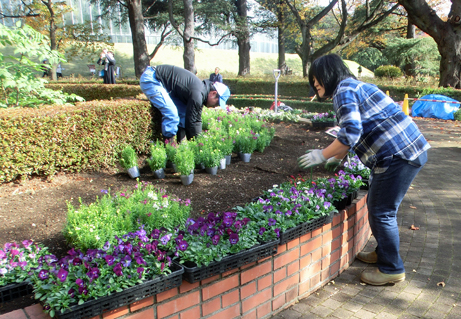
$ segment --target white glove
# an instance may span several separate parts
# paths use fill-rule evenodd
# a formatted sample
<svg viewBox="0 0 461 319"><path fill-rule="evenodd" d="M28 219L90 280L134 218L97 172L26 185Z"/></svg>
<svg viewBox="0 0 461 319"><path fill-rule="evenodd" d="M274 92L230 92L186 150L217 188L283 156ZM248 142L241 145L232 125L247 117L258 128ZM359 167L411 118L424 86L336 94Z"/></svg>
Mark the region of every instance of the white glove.
<svg viewBox="0 0 461 319"><path fill-rule="evenodd" d="M302 168L306 169L320 164L326 160L322 153L322 150L318 149L313 149L315 150L308 150L305 155L299 157L298 160L298 165Z"/></svg>
<svg viewBox="0 0 461 319"><path fill-rule="evenodd" d="M331 172L335 171L341 163L342 161L342 159L337 159L336 157L332 157L328 159L325 165L325 169Z"/></svg>

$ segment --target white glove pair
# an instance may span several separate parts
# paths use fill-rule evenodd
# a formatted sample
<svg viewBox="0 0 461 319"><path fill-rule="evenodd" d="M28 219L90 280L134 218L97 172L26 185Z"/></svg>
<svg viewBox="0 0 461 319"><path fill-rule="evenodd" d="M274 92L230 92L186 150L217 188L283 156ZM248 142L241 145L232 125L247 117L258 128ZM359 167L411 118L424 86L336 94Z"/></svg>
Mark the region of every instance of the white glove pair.
<svg viewBox="0 0 461 319"><path fill-rule="evenodd" d="M305 155L298 158L298 164L301 168L305 169L316 166L326 161L325 168L329 171L334 171L339 166L343 159L339 159L332 157L326 160L322 153L322 150L318 149L313 150L308 150Z"/></svg>

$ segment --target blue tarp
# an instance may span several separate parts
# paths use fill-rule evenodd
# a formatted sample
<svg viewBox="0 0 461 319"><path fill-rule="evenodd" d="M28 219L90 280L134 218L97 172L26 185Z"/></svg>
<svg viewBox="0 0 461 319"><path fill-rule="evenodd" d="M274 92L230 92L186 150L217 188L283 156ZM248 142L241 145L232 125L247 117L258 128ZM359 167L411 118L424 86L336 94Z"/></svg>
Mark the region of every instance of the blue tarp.
<svg viewBox="0 0 461 319"><path fill-rule="evenodd" d="M454 116L453 113L459 109L460 105L461 104L457 104L438 102L421 101L417 100L413 105L411 111L413 117L421 117L442 119L449 120L454 120ZM457 102L457 101L449 97L437 94L432 94L421 97L421 99L425 99L443 101L450 101Z"/></svg>

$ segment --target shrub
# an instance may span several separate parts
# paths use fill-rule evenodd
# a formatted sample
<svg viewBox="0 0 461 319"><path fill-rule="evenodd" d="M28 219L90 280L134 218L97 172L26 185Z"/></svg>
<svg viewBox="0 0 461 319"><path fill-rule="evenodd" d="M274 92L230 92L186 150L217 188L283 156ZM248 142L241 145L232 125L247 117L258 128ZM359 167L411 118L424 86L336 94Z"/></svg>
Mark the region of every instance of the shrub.
<svg viewBox="0 0 461 319"><path fill-rule="evenodd" d="M395 66L387 65L383 66L381 66L376 69L374 74L376 75L374 76L381 77L396 78L402 76L402 72L401 69Z"/></svg>
<svg viewBox="0 0 461 319"><path fill-rule="evenodd" d="M138 166L137 160L137 156L135 151L131 146L127 146L122 150L121 155L120 162L121 166L127 169Z"/></svg>
<svg viewBox="0 0 461 319"><path fill-rule="evenodd" d="M455 112L454 113L454 119L458 121L461 121L461 108L459 109Z"/></svg>

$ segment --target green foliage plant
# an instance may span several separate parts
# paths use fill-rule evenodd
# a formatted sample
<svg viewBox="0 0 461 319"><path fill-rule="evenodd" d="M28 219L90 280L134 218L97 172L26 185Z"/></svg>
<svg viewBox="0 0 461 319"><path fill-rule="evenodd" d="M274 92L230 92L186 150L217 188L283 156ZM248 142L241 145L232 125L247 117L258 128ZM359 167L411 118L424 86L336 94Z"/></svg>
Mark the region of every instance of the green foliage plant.
<svg viewBox="0 0 461 319"><path fill-rule="evenodd" d="M178 146L178 145L174 139L170 139L165 141L165 146L167 158L167 161L169 161L172 163L176 162L175 161L175 158Z"/></svg>
<svg viewBox="0 0 461 319"><path fill-rule="evenodd" d="M461 108L459 109L455 112L454 113L454 120L459 121L461 121Z"/></svg>
<svg viewBox="0 0 461 319"><path fill-rule="evenodd" d="M234 137L236 142L235 143L235 147L236 153L240 152L241 153L253 153L256 149L258 136L253 132L247 129L242 129L237 131L236 130L236 135Z"/></svg>
<svg viewBox="0 0 461 319"><path fill-rule="evenodd" d="M402 72L400 68L396 66L388 65L384 65L386 66L381 66L376 69L374 73L376 77L382 77L395 78L400 77L402 76Z"/></svg>
<svg viewBox="0 0 461 319"><path fill-rule="evenodd" d="M165 148L164 143L158 140L156 142L151 144L150 149L150 158L147 158L146 161L151 169L152 171L156 171L166 167L166 165L167 157Z"/></svg>
<svg viewBox="0 0 461 319"><path fill-rule="evenodd" d="M0 25L0 47L10 46L14 46L14 55L6 56L6 58L0 50L0 108L15 107L35 107L42 104L62 104L73 101L82 101L84 99L74 94L70 95L62 92L45 88L46 80L36 76L37 71L41 71L42 63L33 61L46 59L51 63L57 63L65 61L61 55L55 51L51 51L46 44L47 38L25 24L22 28L19 21L14 28L10 28Z"/></svg>
<svg viewBox="0 0 461 319"><path fill-rule="evenodd" d="M177 171L182 175L190 175L193 171L195 167L195 158L193 149L188 141L183 141L178 145L173 162L176 166Z"/></svg>
<svg viewBox="0 0 461 319"><path fill-rule="evenodd" d="M127 169L138 166L137 160L137 156L136 152L133 148L132 146L128 145L122 150L120 160L120 164L123 168Z"/></svg>
<svg viewBox="0 0 461 319"><path fill-rule="evenodd" d="M219 166L220 162L224 157L223 153L219 149L212 147L215 145L211 144L208 144L210 145L205 145L202 150L203 153L202 158L204 166L209 168Z"/></svg>
<svg viewBox="0 0 461 319"><path fill-rule="evenodd" d="M79 198L80 204L77 208L68 201L67 206L67 218L63 233L68 243L74 247L84 250L89 249L102 248L106 242L115 243L115 236L121 237L129 232L135 232L141 223L147 232L163 227L170 231L184 224L191 212L190 199L183 200L175 196L168 195L165 190L149 183L138 180L135 188L131 190L122 190L111 196L110 190L101 190L102 197L97 197L93 203L85 204Z"/></svg>

